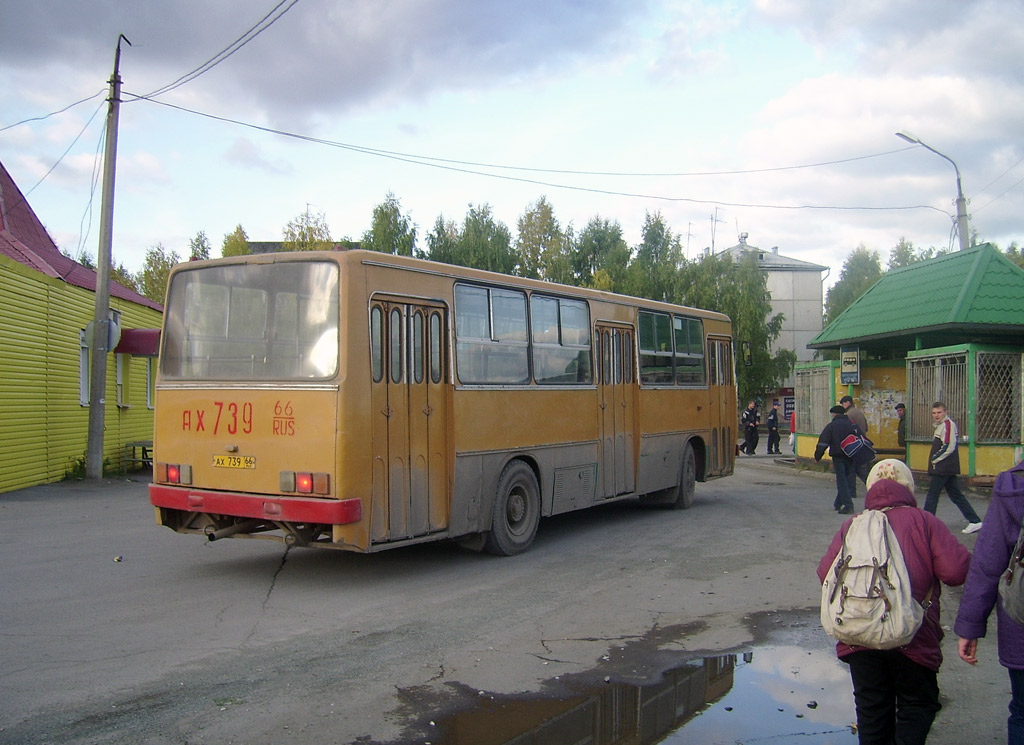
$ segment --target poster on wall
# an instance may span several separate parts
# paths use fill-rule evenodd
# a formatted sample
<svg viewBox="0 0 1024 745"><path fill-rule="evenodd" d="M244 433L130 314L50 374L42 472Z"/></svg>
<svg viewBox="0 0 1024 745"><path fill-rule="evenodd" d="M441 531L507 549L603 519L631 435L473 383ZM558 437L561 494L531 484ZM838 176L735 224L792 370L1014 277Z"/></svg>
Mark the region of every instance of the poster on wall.
<svg viewBox="0 0 1024 745"><path fill-rule="evenodd" d="M840 356L840 368L841 384L845 385L860 384L859 347L841 347Z"/></svg>

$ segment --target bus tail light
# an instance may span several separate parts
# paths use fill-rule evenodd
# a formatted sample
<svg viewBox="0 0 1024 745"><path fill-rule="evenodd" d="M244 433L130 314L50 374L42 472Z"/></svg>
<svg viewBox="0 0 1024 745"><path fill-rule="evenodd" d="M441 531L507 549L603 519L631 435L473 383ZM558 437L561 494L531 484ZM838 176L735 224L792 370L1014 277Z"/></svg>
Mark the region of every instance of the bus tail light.
<svg viewBox="0 0 1024 745"><path fill-rule="evenodd" d="M279 487L282 492L324 495L328 495L330 491L330 479L329 474L325 473L282 471L279 475Z"/></svg>
<svg viewBox="0 0 1024 745"><path fill-rule="evenodd" d="M155 466L154 480L158 482L171 483L186 485L192 485L192 470L191 465L170 464L157 462Z"/></svg>

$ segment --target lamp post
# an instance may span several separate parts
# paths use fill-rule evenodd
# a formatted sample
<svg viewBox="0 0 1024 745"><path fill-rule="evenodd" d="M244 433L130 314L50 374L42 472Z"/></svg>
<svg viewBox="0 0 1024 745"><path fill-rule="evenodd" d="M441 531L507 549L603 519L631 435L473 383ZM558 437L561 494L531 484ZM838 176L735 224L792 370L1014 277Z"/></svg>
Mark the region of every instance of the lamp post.
<svg viewBox="0 0 1024 745"><path fill-rule="evenodd" d="M957 192L956 207L957 211L956 220L958 231L960 250L968 249L969 240L968 231L968 217L966 207L966 201L963 195L961 184L961 176L957 165L951 158L929 146L918 138L903 132L896 132L896 136L909 143L918 145L943 158L953 165L956 174Z"/></svg>

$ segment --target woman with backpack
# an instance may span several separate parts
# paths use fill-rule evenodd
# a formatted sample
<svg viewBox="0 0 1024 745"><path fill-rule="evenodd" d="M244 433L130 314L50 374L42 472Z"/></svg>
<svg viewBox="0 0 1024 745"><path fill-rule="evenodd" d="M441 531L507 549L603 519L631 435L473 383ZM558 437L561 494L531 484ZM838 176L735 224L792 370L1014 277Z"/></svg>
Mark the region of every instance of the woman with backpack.
<svg viewBox="0 0 1024 745"><path fill-rule="evenodd" d="M923 622L909 643L897 648L882 649L837 642L837 656L850 667L857 715L858 733L860 745L923 744L940 707L937 676L942 660L940 644L943 634L939 619L940 582L954 587L965 583L971 555L945 525L933 515L918 508L913 491L915 482L909 469L902 461L887 459L876 464L868 475L865 509L883 511L898 543L910 582L913 600L925 606ZM818 567L819 581L826 582L855 518L849 518L836 534Z"/></svg>
<svg viewBox="0 0 1024 745"><path fill-rule="evenodd" d="M1009 745L1024 745L1024 625L1016 621L1006 612L1003 602L996 603L1000 578L1006 570L1022 529L1024 514L1024 461L1014 468L999 474L993 487L991 500L979 533L954 628L959 638L958 652L961 659L971 665L977 664L977 640L986 636L987 618L996 606L998 655L1000 664L1008 669L1011 686L1011 697L1007 727Z"/></svg>

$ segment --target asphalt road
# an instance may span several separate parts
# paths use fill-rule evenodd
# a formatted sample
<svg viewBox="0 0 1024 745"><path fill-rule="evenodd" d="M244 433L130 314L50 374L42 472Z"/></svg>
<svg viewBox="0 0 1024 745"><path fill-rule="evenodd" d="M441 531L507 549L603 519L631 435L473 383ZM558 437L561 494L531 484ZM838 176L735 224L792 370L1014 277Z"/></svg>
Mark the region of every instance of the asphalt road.
<svg viewBox="0 0 1024 745"><path fill-rule="evenodd" d="M560 680L620 681L653 678L681 661L780 644L826 655L832 645L817 625L816 564L842 519L832 511L833 478L754 457L741 460L733 477L699 485L694 506L686 511L649 510L629 501L543 521L533 549L513 559L477 555L443 543L368 555L302 550L260 540L225 540L213 544L155 526L143 481L64 482L0 495L0 743L280 743L430 742L430 722L464 698L549 691ZM1003 742L1009 687L1005 671L995 660L994 620L990 639L981 643L977 669L956 659L955 638L948 634L940 682L944 703L930 743ZM960 514L943 498L938 513L969 548L975 536L960 536ZM942 595L943 625L951 625L960 591L945 589ZM972 499L982 515L986 500Z"/></svg>

